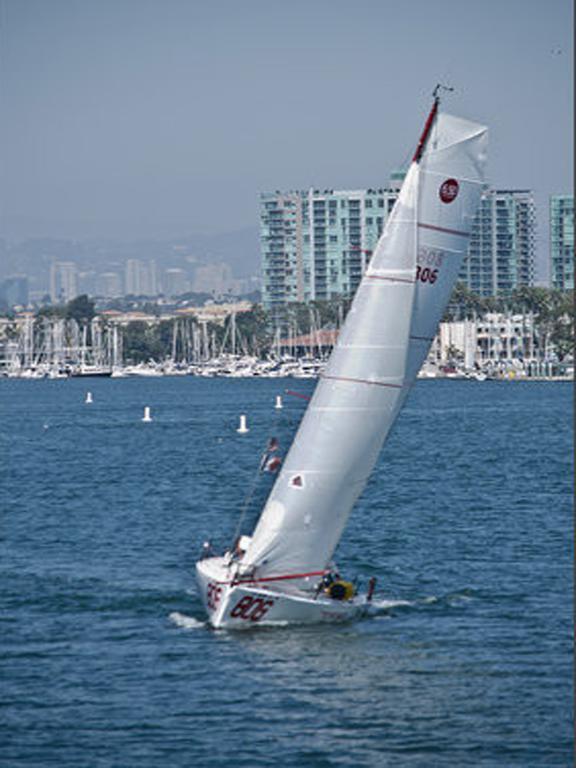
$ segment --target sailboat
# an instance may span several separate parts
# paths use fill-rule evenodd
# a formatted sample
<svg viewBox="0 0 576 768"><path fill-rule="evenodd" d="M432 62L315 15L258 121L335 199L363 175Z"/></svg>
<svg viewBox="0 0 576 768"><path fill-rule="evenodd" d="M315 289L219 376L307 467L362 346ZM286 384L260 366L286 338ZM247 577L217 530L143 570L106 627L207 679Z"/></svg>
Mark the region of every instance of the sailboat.
<svg viewBox="0 0 576 768"><path fill-rule="evenodd" d="M353 585L341 578L331 561L353 507L362 490L425 359L467 251L472 224L483 188L487 140L487 127L439 110L441 85L433 93L433 103L396 202L358 288L342 330L251 536L241 535L235 545L222 555L214 555L207 542L205 555L195 564L199 589L212 627L236 629L265 625L343 621L358 618L369 611L374 582L365 594L357 594Z"/></svg>

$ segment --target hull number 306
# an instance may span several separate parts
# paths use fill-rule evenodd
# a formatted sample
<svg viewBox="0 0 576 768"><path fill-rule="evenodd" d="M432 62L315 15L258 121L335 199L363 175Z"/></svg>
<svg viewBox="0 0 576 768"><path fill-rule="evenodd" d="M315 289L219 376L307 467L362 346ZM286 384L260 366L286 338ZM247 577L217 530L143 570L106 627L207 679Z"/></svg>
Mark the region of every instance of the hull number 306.
<svg viewBox="0 0 576 768"><path fill-rule="evenodd" d="M275 600L271 599L266 599L259 597L253 597L249 595L244 595L236 604L232 609L230 613L230 618L238 618L247 621L258 622L265 616L270 608L275 604Z"/></svg>

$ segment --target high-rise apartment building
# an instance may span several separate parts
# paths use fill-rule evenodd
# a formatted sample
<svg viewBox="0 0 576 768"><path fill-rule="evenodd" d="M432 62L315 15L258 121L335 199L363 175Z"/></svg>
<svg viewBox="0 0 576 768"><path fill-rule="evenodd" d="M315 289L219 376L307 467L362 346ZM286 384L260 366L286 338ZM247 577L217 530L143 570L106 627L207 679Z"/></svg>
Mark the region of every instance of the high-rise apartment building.
<svg viewBox="0 0 576 768"><path fill-rule="evenodd" d="M194 292L202 293L225 294L231 292L235 283L230 266L225 263L199 265L196 269L192 286Z"/></svg>
<svg viewBox="0 0 576 768"><path fill-rule="evenodd" d="M550 199L550 266L551 272L550 279L552 287L561 290L567 290L574 289L574 195L553 195Z"/></svg>
<svg viewBox="0 0 576 768"><path fill-rule="evenodd" d="M181 295L190 291L190 282L187 274L182 268L170 268L165 270L163 283L164 287L164 292L166 296L172 298Z"/></svg>
<svg viewBox="0 0 576 768"><path fill-rule="evenodd" d="M146 264L138 259L128 259L126 263L125 274L125 291L126 295L142 296L156 296L159 292L158 287L157 270L155 260L149 260Z"/></svg>
<svg viewBox="0 0 576 768"><path fill-rule="evenodd" d="M56 303L63 302L67 302L78 296L78 272L77 265L73 262L55 262L51 264L50 273L50 295L52 302Z"/></svg>
<svg viewBox="0 0 576 768"><path fill-rule="evenodd" d="M261 236L263 271L263 302L271 312L289 303L331 299L339 295L350 295L354 293L397 195L397 188L359 190L313 190L261 195Z"/></svg>
<svg viewBox="0 0 576 768"><path fill-rule="evenodd" d="M330 299L340 295L351 296L355 291L397 197L404 173L395 172L387 188L360 190L316 190L261 194L261 245L263 280L263 303L274 319L282 316L282 310L288 303ZM519 190L485 190L476 219L473 224L468 256L463 265L460 278L472 291L485 296L506 294L523 285L533 285L535 264L535 209L531 192Z"/></svg>
<svg viewBox="0 0 576 768"><path fill-rule="evenodd" d="M97 285L97 295L108 298L116 298L122 295L121 280L120 274L116 272L105 272L107 273L102 273L98 276Z"/></svg>
<svg viewBox="0 0 576 768"><path fill-rule="evenodd" d="M458 278L472 291L481 296L508 295L517 288L534 285L535 275L535 207L532 192L528 190L493 190L487 188L483 193L478 211L472 227L469 249Z"/></svg>

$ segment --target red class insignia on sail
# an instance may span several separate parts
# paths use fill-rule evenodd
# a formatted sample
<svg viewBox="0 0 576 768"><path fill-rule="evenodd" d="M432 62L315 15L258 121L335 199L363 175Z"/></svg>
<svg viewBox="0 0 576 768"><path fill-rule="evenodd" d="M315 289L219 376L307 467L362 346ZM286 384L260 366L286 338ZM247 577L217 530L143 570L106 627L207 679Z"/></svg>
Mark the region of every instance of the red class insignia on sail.
<svg viewBox="0 0 576 768"><path fill-rule="evenodd" d="M440 187L439 192L440 199L447 204L453 202L458 195L459 187L458 180L451 178L444 181Z"/></svg>

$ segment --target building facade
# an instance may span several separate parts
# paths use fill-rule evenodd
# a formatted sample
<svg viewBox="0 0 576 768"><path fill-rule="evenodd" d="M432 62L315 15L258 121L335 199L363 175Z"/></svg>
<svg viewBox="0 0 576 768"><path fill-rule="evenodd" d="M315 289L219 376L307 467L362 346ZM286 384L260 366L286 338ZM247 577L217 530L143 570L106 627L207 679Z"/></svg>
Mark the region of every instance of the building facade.
<svg viewBox="0 0 576 768"><path fill-rule="evenodd" d="M260 233L263 280L263 304L273 317L282 317L282 309L292 302L306 302L353 295L395 202L403 176L403 172L395 172L387 188L361 190L319 190L267 193L261 194ZM459 277L470 290L484 296L506 294L521 286L534 285L535 261L535 208L531 191L486 189L472 231L469 252Z"/></svg>
<svg viewBox="0 0 576 768"><path fill-rule="evenodd" d="M78 296L78 269L75 262L53 262L50 269L50 297L53 303L68 302Z"/></svg>
<svg viewBox="0 0 576 768"><path fill-rule="evenodd" d="M359 190L312 190L261 195L261 244L263 275L263 304L273 315L289 303L331 299L341 295L348 296L353 295L397 196L398 188Z"/></svg>
<svg viewBox="0 0 576 768"><path fill-rule="evenodd" d="M574 289L574 195L553 195L550 199L550 283L553 288L564 291Z"/></svg>
<svg viewBox="0 0 576 768"><path fill-rule="evenodd" d="M96 287L97 295L108 298L116 298L122 296L122 286L121 277L118 272L106 272L98 275L96 283Z"/></svg>
<svg viewBox="0 0 576 768"><path fill-rule="evenodd" d="M138 259L128 259L126 263L125 272L125 294L137 296L156 296L159 292L156 263L153 259L145 262Z"/></svg>
<svg viewBox="0 0 576 768"><path fill-rule="evenodd" d="M163 278L163 287L164 293L167 297L174 298L190 291L190 281L187 272L180 268L169 268L164 271Z"/></svg>
<svg viewBox="0 0 576 768"><path fill-rule="evenodd" d="M521 287L535 285L535 240L536 220L533 193L529 190L494 190L487 188L483 193L478 211L472 227L469 248L458 279L465 283L468 289L481 296L507 295Z"/></svg>

